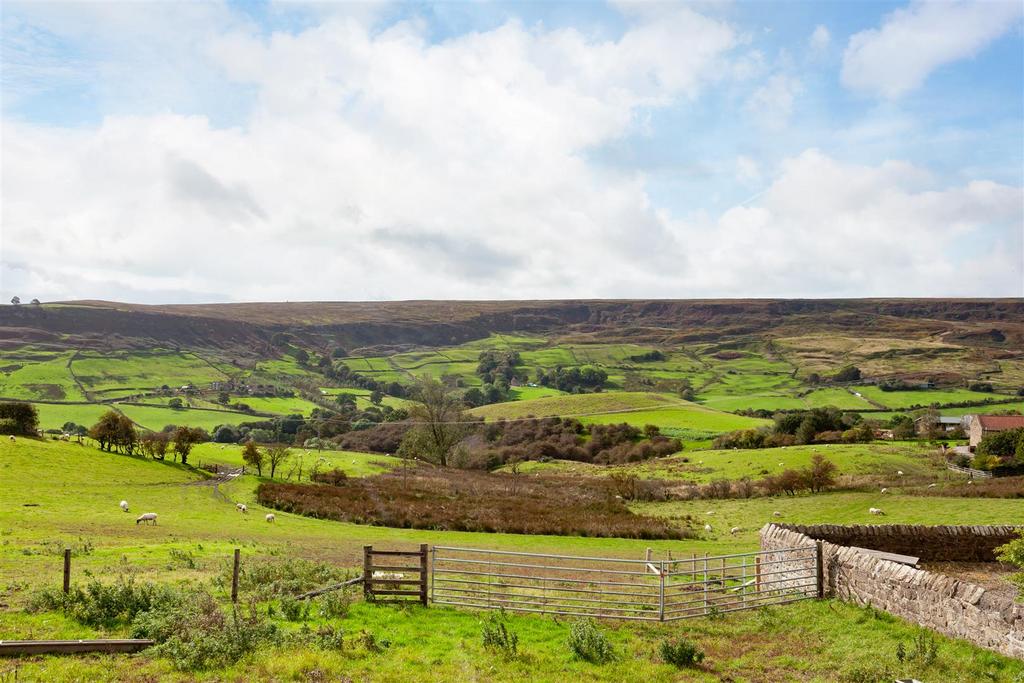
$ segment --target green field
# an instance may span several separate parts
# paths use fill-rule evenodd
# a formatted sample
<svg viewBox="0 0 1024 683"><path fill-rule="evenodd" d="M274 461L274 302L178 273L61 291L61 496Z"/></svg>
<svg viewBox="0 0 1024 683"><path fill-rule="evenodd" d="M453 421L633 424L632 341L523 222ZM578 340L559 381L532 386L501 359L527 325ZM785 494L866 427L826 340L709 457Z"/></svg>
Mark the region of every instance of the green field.
<svg viewBox="0 0 1024 683"><path fill-rule="evenodd" d="M523 386L510 389L509 394L510 400L529 400L559 396L565 395L565 392L552 388L540 386L535 387Z"/></svg>
<svg viewBox="0 0 1024 683"><path fill-rule="evenodd" d="M1019 516L1019 501L986 499L918 498L897 494L849 493L745 500L680 502L636 505L637 510L691 524L710 520L716 530L697 540L669 541L525 536L389 529L312 519L276 511L277 523L268 525L254 499L255 478L247 475L216 487L197 473L175 464L100 452L89 445L22 439L0 442L0 534L0 585L14 587L0 613L0 627L6 638L74 638L127 636L125 627L89 629L58 613L26 614L21 608L36 587L60 585L62 547L73 547L73 581L113 576L130 568L137 580L201 585L222 574L234 547L241 547L243 566L260 559L311 558L357 568L363 543L392 548L428 543L640 558L649 546L657 556L747 551L757 546L756 529L780 511L787 522L869 522L868 506L886 508L889 523L1004 523ZM381 654L362 649L356 636L343 652L325 652L304 645L259 652L224 670L177 674L166 659L138 656L37 657L18 661L20 680L306 680L315 668L323 680L406 680L429 663L432 680L482 680L655 680L788 680L795 670L804 681L832 681L839 670L845 676L871 670L881 661L895 665L896 643L909 640L918 629L903 621L835 601L810 602L760 611L667 624L603 623L621 657L603 666L574 661L565 649L566 620L512 615L507 624L519 634L523 657L509 663L481 648L480 613L436 607L402 610L355 603L349 614L334 621L348 635L368 631L390 644ZM930 681L994 680L1010 682L1024 671L1024 664L940 637L938 663L918 673ZM709 654L703 668L684 674L659 662L657 648L662 639L680 634L697 642ZM323 454L353 475L372 473L381 457L346 453ZM194 458L237 465L238 448L205 444L194 450ZM134 517L144 510L160 514L158 526L135 526ZM275 616L281 628L295 631L299 626ZM116 504L127 499L133 511L125 515ZM224 600L226 588L222 582L211 589ZM249 514L238 513L234 502L248 503ZM722 533L733 525L743 528L739 534Z"/></svg>
<svg viewBox="0 0 1024 683"><path fill-rule="evenodd" d="M98 404L50 404L36 403L35 406L39 415L40 427L45 430L50 429L59 429L68 421L88 427L96 423L101 415L110 410L110 406Z"/></svg>
<svg viewBox="0 0 1024 683"><path fill-rule="evenodd" d="M84 352L75 357L70 369L88 391L104 391L112 389L153 390L165 385L174 389L187 384L202 387L210 382L227 379L227 375L194 354L175 351L156 350L149 352L130 352L103 354Z"/></svg>
<svg viewBox="0 0 1024 683"><path fill-rule="evenodd" d="M198 427L211 431L217 426L224 424L232 425L261 419L256 417L242 413L222 411L187 409L175 409L156 406L140 405L117 404L116 408L138 424L149 430L159 431L167 425L185 425L193 427Z"/></svg>
<svg viewBox="0 0 1024 683"><path fill-rule="evenodd" d="M552 416L575 417L586 423L625 423L640 427L649 424L668 429L680 429L716 433L759 426L768 422L717 411L664 394L637 392L607 392L595 394L567 395L495 404L473 409L469 413L489 420Z"/></svg>
<svg viewBox="0 0 1024 683"><path fill-rule="evenodd" d="M73 354L69 352L59 354L23 351L19 353L5 352L0 361L0 397L25 400L85 401L86 397L75 381L67 366L69 360Z"/></svg>
<svg viewBox="0 0 1024 683"><path fill-rule="evenodd" d="M907 408L914 405L927 406L938 403L969 402L982 403L987 401L1006 397L990 393L974 392L964 389L901 391L884 391L874 386L864 386L853 388L870 400L892 409L898 409Z"/></svg>
<svg viewBox="0 0 1024 683"><path fill-rule="evenodd" d="M308 416L318 405L301 397L250 397L246 396L234 400L233 402L247 405L257 412L284 415L299 414Z"/></svg>
<svg viewBox="0 0 1024 683"><path fill-rule="evenodd" d="M647 478L706 483L716 479L750 479L755 481L787 469L799 469L809 466L813 454L821 454L836 464L841 475L876 475L890 486L897 486L902 478L895 473L902 471L905 477L922 476L945 477L947 472L941 459L932 448L911 443L875 443L867 444L796 446L772 449L690 450L668 457L624 465L606 466L558 460L544 462L532 461L520 465L520 471L527 472L570 473L592 476L604 476L616 473L627 473Z"/></svg>

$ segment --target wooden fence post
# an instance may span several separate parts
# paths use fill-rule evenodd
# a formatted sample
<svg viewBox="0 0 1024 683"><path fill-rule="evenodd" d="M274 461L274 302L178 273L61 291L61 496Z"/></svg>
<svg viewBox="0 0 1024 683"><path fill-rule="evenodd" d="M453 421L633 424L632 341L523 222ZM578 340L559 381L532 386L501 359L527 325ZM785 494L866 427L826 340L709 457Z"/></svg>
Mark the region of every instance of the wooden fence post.
<svg viewBox="0 0 1024 683"><path fill-rule="evenodd" d="M823 560L823 542L820 540L816 540L816 574L817 596L818 600L824 598L824 583Z"/></svg>
<svg viewBox="0 0 1024 683"><path fill-rule="evenodd" d="M364 552L363 575L363 584L364 600L371 600L372 558L371 560L372 551L372 545L364 545Z"/></svg>
<svg viewBox="0 0 1024 683"><path fill-rule="evenodd" d="M231 591L231 599L233 603L237 603L240 562L240 549L234 549L233 558L232 584Z"/></svg>
<svg viewBox="0 0 1024 683"><path fill-rule="evenodd" d="M428 564L427 564L428 544L420 544L420 594L419 598L422 605L427 607Z"/></svg>
<svg viewBox="0 0 1024 683"><path fill-rule="evenodd" d="M68 593L70 589L71 561L71 548L65 548L64 551L63 574L63 592Z"/></svg>

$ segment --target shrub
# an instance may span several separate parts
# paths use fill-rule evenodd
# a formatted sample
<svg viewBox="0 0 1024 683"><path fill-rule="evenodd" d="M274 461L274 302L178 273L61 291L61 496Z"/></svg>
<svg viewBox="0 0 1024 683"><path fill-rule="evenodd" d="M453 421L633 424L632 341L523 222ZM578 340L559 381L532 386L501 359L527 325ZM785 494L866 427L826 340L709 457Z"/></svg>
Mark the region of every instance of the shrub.
<svg viewBox="0 0 1024 683"><path fill-rule="evenodd" d="M305 601L298 600L289 596L286 596L281 599L280 606L282 616L287 620L292 622L305 621L308 616L310 604Z"/></svg>
<svg viewBox="0 0 1024 683"><path fill-rule="evenodd" d="M704 653L696 644L684 638L680 638L675 640L666 640L661 643L660 648L660 653L662 658L665 662L680 668L699 665L704 660Z"/></svg>
<svg viewBox="0 0 1024 683"><path fill-rule="evenodd" d="M266 599L297 594L329 584L343 581L350 578L347 571L330 564L299 559L289 559L282 561L267 561L255 560L243 563L239 578L240 590L251 594L258 599ZM229 563L225 563L223 572L218 579L222 586L230 585L231 577L231 567Z"/></svg>
<svg viewBox="0 0 1024 683"><path fill-rule="evenodd" d="M209 593L194 593L191 598L171 608L162 608L139 614L132 624L132 638L152 638L157 644L150 652L168 657L176 668L183 670L198 670L223 667L236 662L248 653L264 646L278 644L282 639L276 625L266 622L252 606L244 616L234 607L228 616Z"/></svg>
<svg viewBox="0 0 1024 683"><path fill-rule="evenodd" d="M998 560L1004 562L1012 564L1024 570L1024 530L1022 531L1019 538L1012 541L996 549ZM1021 571L1011 576L1011 580L1024 591L1024 571Z"/></svg>
<svg viewBox="0 0 1024 683"><path fill-rule="evenodd" d="M570 627L570 632L567 644L574 657L592 663L600 664L610 661L614 658L614 650L605 633L599 629L592 618L582 618L573 622Z"/></svg>
<svg viewBox="0 0 1024 683"><path fill-rule="evenodd" d="M506 659L514 659L518 653L518 636L506 626L505 621L497 614L492 613L482 625L481 631L483 646L487 649L495 652Z"/></svg>
<svg viewBox="0 0 1024 683"><path fill-rule="evenodd" d="M74 620L86 625L111 627L121 623L130 623L138 614L156 609L173 609L182 599L181 593L168 586L153 584L136 584L133 577L120 576L113 584L105 584L93 579L84 588L75 584L67 594L58 589L45 589L33 596L29 606L30 611L61 611Z"/></svg>
<svg viewBox="0 0 1024 683"><path fill-rule="evenodd" d="M347 616L352 602L351 596L346 592L342 590L327 592L318 598L319 612L320 616L326 618L338 618Z"/></svg>

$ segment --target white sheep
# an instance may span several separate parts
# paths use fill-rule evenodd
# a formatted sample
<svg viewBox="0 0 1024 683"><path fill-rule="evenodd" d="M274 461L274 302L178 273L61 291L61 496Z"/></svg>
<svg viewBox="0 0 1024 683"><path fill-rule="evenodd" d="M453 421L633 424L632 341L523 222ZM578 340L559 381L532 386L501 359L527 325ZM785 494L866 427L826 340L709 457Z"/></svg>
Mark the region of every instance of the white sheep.
<svg viewBox="0 0 1024 683"><path fill-rule="evenodd" d="M778 511L775 511L771 514L773 514L773 517L781 517L782 515L782 513Z"/></svg>
<svg viewBox="0 0 1024 683"><path fill-rule="evenodd" d="M738 533L742 531L741 527L736 527L730 528L730 534L734 534Z"/></svg>
<svg viewBox="0 0 1024 683"><path fill-rule="evenodd" d="M967 482L967 484L972 485L974 484L974 480L973 479L969 479Z"/></svg>
<svg viewBox="0 0 1024 683"><path fill-rule="evenodd" d="M784 466L784 463L783 462L779 462L777 466L782 467Z"/></svg>
<svg viewBox="0 0 1024 683"><path fill-rule="evenodd" d="M869 509L869 513L873 515L885 515L885 514L881 509L872 507L870 508Z"/></svg>
<svg viewBox="0 0 1024 683"><path fill-rule="evenodd" d="M704 524L704 529L706 533L711 533L713 529L711 525L709 524Z"/></svg>
<svg viewBox="0 0 1024 683"><path fill-rule="evenodd" d="M372 575L372 579L385 580L400 580L404 578L404 574L396 572L374 571Z"/></svg>
<svg viewBox="0 0 1024 683"><path fill-rule="evenodd" d="M145 513L138 517L136 521L137 525L143 522L150 522L153 526L157 524L157 513L148 512L150 513Z"/></svg>
<svg viewBox="0 0 1024 683"><path fill-rule="evenodd" d="M242 503L238 503L237 502L236 507L239 511L243 513L247 513L247 506Z"/></svg>
<svg viewBox="0 0 1024 683"><path fill-rule="evenodd" d="M904 476L904 472L901 470L899 470L896 472L897 476Z"/></svg>
<svg viewBox="0 0 1024 683"><path fill-rule="evenodd" d="M9 438L12 443L17 441L14 435L11 435Z"/></svg>
<svg viewBox="0 0 1024 683"><path fill-rule="evenodd" d="M882 489L881 487L880 493L884 494L888 492L888 488L887 487L883 487Z"/></svg>
<svg viewBox="0 0 1024 683"><path fill-rule="evenodd" d="M268 523L272 523L274 522L276 518L274 514L272 513L268 513L265 517L265 518Z"/></svg>
<svg viewBox="0 0 1024 683"><path fill-rule="evenodd" d="M932 483L928 485L927 488L934 488L938 485L936 483Z"/></svg>
<svg viewBox="0 0 1024 683"><path fill-rule="evenodd" d="M129 510L129 506L126 500L122 500L121 502L120 500L119 506L124 512L128 512Z"/></svg>

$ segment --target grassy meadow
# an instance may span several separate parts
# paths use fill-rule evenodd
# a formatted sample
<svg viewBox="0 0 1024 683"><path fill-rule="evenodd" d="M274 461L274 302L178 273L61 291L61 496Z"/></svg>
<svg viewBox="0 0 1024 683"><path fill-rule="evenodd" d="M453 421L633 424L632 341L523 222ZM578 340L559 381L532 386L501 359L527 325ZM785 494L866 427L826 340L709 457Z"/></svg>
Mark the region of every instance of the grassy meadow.
<svg viewBox="0 0 1024 683"><path fill-rule="evenodd" d="M686 524L711 522L715 531L684 542L404 530L318 520L275 511L276 523L267 524L253 494L259 479L248 474L224 484L178 464L101 452L90 445L20 439L0 443L0 583L7 609L0 609L0 630L9 638L125 636L125 626L87 628L58 612L26 613L23 608L36 588L59 585L62 548L72 547L74 582L131 573L137 581L206 586L226 600L225 573L233 547L242 548L243 564L299 558L328 562L357 571L363 544L404 549L423 543L639 558L650 547L656 556L740 552L757 548L756 530L780 510L782 522L869 522L868 506L884 507L891 523L1001 523L1019 516L1019 501L991 499L919 498L901 493L843 492L812 496L633 504L637 511ZM519 656L509 661L483 648L479 631L486 614L442 607L398 609L355 602L344 616L330 617L313 613L306 625L315 629L330 624L349 635L343 650L324 650L308 645L292 645L252 654L226 669L178 673L167 659L146 656L37 657L0 663L0 676L17 668L20 680L311 680L404 680L429 665L432 680L636 680L789 680L812 681L871 680L888 673L925 675L928 681L990 680L1011 682L1024 673L1024 664L939 636L939 657L923 671L902 668L895 655L898 642L908 643L920 629L887 615L833 601L811 602L668 624L601 623L618 656L603 666L574 659L566 647L568 621L549 617L510 614L504 621L519 637ZM689 637L707 653L702 666L682 672L662 662L657 647L666 637ZM396 462L382 456L339 452L309 453L356 476L371 474ZM912 466L922 454L910 452L905 463L898 454L837 448L832 456L855 468L859 458L876 457L878 467ZM195 448L191 460L240 465L239 448L206 443ZM136 526L134 517L145 510L159 512L158 526ZM771 457L806 458L808 449L775 449ZM271 619L286 632L297 632L300 626L277 615ZM738 456L735 452L703 452L705 460ZM720 469L733 475L735 462L723 461ZM364 633L374 634L375 648L366 647ZM236 511L235 502L248 503L248 515ZM132 511L124 514L116 504L128 500ZM743 528L737 535L724 532L734 525Z"/></svg>

